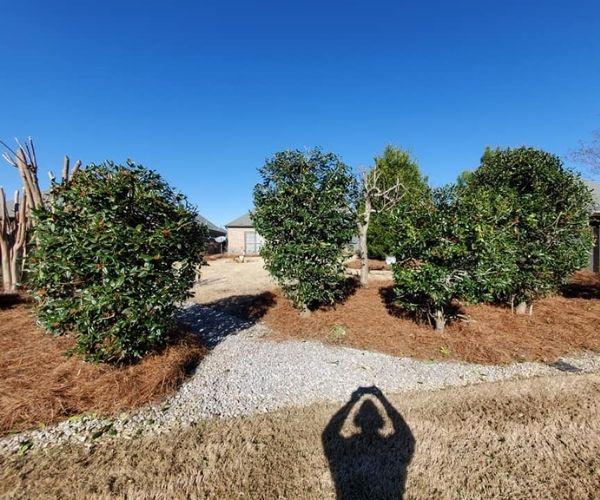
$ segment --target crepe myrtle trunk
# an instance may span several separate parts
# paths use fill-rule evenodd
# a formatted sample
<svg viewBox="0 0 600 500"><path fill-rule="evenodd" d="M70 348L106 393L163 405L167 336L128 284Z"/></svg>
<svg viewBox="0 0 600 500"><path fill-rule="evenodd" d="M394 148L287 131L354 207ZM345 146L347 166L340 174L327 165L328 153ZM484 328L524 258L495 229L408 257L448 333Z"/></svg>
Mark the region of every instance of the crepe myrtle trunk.
<svg viewBox="0 0 600 500"><path fill-rule="evenodd" d="M435 328L436 331L441 333L444 331L446 323L446 318L443 311L444 310L438 309L434 311L433 317Z"/></svg>
<svg viewBox="0 0 600 500"><path fill-rule="evenodd" d="M364 210L362 217L359 218L358 227L359 253L360 263L360 282L361 286L367 288L368 286L369 265L368 256L368 245L367 238L368 230L372 208L370 197L365 197L364 202L365 203Z"/></svg>

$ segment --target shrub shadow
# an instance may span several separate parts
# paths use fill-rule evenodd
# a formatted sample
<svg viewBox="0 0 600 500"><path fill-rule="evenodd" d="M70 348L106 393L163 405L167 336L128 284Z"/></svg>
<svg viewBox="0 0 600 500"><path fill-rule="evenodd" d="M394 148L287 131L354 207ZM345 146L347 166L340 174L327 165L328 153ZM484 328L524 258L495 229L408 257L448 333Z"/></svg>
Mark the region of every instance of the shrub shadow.
<svg viewBox="0 0 600 500"><path fill-rule="evenodd" d="M180 313L180 321L201 338L205 346L209 349L213 349L228 336L250 327L260 320L276 302L276 296L271 292L264 292L259 294L238 295L224 298L205 304L192 304Z"/></svg>
<svg viewBox="0 0 600 500"><path fill-rule="evenodd" d="M322 433L322 444L330 469L338 499L363 498L402 498L404 493L408 466L415 451L415 439L407 423L378 388L374 386L356 390L348 401L331 419ZM355 433L348 436L344 432L344 424L352 414ZM384 434L386 419L391 425L391 430Z"/></svg>
<svg viewBox="0 0 600 500"><path fill-rule="evenodd" d="M591 300L600 299L600 279L593 281L592 280L586 281L580 281L568 283L561 286L559 290L562 295L567 298L579 298Z"/></svg>
<svg viewBox="0 0 600 500"><path fill-rule="evenodd" d="M430 324L427 318L424 318L415 313L402 308L396 301L396 296L394 290L394 285L380 288L379 293L387 311L390 315L398 318L411 320L421 324ZM467 314L463 306L455 301L447 312L447 324L450 324L460 318L467 316Z"/></svg>

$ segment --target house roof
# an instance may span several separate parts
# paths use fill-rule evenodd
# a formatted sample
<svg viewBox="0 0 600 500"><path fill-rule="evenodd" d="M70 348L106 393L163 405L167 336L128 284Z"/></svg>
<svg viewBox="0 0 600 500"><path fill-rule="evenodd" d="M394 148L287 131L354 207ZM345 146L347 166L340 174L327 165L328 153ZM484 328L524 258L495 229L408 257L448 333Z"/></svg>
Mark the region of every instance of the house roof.
<svg viewBox="0 0 600 500"><path fill-rule="evenodd" d="M208 227L209 232L213 233L218 233L221 235L226 235L226 230L216 225L201 215L199 214L197 218L200 222Z"/></svg>
<svg viewBox="0 0 600 500"><path fill-rule="evenodd" d="M592 211L593 214L600 214L600 182L596 182L588 180L584 180L584 182L588 188L592 191L593 204Z"/></svg>
<svg viewBox="0 0 600 500"><path fill-rule="evenodd" d="M232 227L246 227L250 228L254 227L253 223L251 219L250 212L247 212L247 213L233 220L227 224L226 224L225 228Z"/></svg>

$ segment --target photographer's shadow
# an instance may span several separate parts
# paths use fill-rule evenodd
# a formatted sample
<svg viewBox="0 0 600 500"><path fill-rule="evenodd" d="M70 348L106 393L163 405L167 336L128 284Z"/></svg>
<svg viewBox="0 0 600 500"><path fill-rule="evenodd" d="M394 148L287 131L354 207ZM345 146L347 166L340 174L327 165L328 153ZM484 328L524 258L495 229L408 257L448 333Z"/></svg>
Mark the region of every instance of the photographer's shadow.
<svg viewBox="0 0 600 500"><path fill-rule="evenodd" d="M401 416L377 387L356 389L349 401L332 417L322 434L322 442L335 486L338 499L363 498L403 498L407 469L414 452L415 440L409 427ZM350 425L343 426L352 412L354 428Z"/></svg>

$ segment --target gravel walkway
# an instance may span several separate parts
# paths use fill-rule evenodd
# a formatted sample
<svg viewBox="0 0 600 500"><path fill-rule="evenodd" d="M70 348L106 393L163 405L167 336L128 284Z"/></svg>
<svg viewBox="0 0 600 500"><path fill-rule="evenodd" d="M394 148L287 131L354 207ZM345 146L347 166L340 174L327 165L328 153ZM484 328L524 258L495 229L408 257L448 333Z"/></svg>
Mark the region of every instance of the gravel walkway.
<svg viewBox="0 0 600 500"><path fill-rule="evenodd" d="M398 393L426 390L484 382L538 376L600 371L600 356L591 354L572 358L563 358L552 366L539 363L520 363L499 366L481 365L453 362L429 362L305 341L274 342L259 338L267 331L265 326L242 321L234 317L197 304L189 304L182 319L203 337L212 351L202 362L193 376L176 394L159 404L110 419L99 419L92 416L75 417L50 428L31 431L0 439L0 453L37 446L43 447L66 441L93 443L98 439L112 436L133 437L148 432L161 432L188 425L205 418L238 416L273 410L285 406L301 406L320 401L345 401L358 386L377 385L383 392Z"/></svg>

